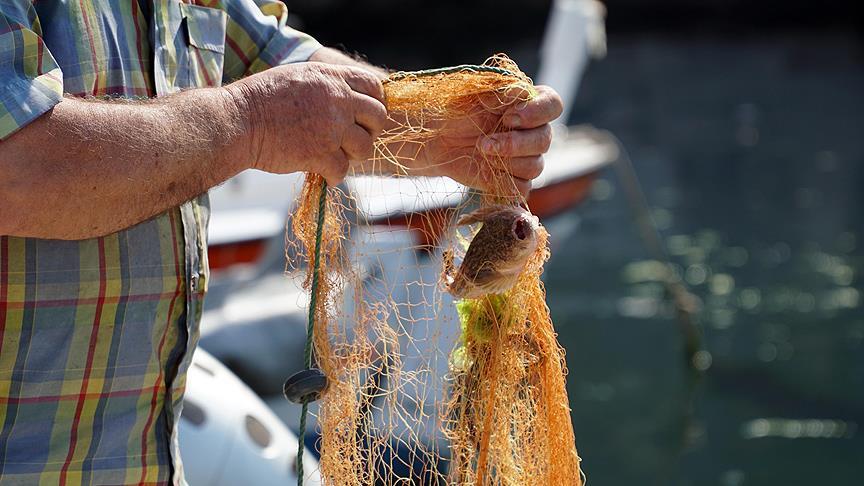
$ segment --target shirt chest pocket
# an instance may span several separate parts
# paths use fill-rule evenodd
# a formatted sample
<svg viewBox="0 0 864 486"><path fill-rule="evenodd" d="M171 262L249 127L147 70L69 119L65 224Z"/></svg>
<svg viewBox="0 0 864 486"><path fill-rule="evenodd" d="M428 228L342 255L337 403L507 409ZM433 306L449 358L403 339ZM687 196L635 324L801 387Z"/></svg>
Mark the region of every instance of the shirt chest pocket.
<svg viewBox="0 0 864 486"><path fill-rule="evenodd" d="M188 46L188 65L190 81L189 87L216 87L221 85L224 60L224 54L227 19L226 13L218 9L186 4L181 4L185 33Z"/></svg>

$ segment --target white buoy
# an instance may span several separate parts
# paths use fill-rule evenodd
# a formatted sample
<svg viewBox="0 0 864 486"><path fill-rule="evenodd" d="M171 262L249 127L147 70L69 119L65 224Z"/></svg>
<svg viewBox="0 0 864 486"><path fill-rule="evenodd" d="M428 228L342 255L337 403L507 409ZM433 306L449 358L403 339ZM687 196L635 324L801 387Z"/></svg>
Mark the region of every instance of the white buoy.
<svg viewBox="0 0 864 486"><path fill-rule="evenodd" d="M180 423L179 442L186 480L190 485L229 486L237 485L282 486L297 483L295 460L298 448L297 436L290 431L261 399L227 368L200 347L195 352L193 363L188 372L184 409ZM320 485L318 463L308 449L304 455L305 484L312 486Z"/></svg>

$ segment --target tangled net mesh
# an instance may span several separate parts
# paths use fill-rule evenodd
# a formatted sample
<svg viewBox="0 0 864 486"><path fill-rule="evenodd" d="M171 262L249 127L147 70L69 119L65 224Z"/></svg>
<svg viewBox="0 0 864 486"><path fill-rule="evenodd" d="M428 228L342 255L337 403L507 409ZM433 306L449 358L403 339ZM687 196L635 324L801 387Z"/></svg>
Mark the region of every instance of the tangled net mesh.
<svg viewBox="0 0 864 486"><path fill-rule="evenodd" d="M491 168L491 189L482 194L436 178L388 178L357 176L346 190L328 187L320 254L318 285L312 289L312 262L323 178L308 173L288 232L289 270L307 270L304 288L315 295L314 357L330 383L317 408L321 477L326 485L469 484L478 485L583 484L565 387L566 368L563 350L557 342L540 277L549 255L546 230L540 227L538 246L515 285L505 293L454 302L441 283L442 267L451 254L461 260L471 237L471 229L455 230L454 220L468 208L493 204L525 204L500 157L485 157L478 151L473 155ZM484 134L502 131L501 112L509 103L528 100L537 94L530 81L507 56L497 55L484 63L492 70L460 69L434 73L394 73L384 85L390 117L398 125L376 140L376 170L411 176L411 161L454 120L472 120ZM455 201L449 207L428 203L433 200ZM377 206L368 200L380 195Z"/></svg>

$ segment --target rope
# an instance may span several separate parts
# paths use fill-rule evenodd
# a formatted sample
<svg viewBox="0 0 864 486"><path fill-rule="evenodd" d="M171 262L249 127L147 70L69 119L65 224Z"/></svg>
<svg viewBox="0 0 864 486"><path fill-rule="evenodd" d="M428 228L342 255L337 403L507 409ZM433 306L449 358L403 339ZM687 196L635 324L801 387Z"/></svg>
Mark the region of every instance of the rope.
<svg viewBox="0 0 864 486"><path fill-rule="evenodd" d="M323 180L319 198L313 268L310 296L307 332L304 350L304 361L306 369L311 369L312 363L313 336L316 310L317 306L320 265L320 254L326 205L327 183ZM304 479L303 458L309 399L303 399L298 438L298 453L296 459L296 467L298 476L297 485L303 486Z"/></svg>
<svg viewBox="0 0 864 486"><path fill-rule="evenodd" d="M517 75L511 71L499 67L484 65L474 65L464 64L464 65L409 72L400 71L392 74L382 82L385 83L395 81L414 76L415 77L432 76L442 74L451 74L461 72L487 72L507 76L515 77Z"/></svg>

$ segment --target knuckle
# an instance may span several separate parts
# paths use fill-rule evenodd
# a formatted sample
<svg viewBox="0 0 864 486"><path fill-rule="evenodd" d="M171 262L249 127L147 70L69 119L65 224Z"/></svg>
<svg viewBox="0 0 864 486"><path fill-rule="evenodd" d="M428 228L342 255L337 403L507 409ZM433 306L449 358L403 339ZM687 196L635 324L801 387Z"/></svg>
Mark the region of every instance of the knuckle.
<svg viewBox="0 0 864 486"><path fill-rule="evenodd" d="M386 106L382 103L378 103L376 106L376 117L382 128L385 126L388 119L388 112Z"/></svg>
<svg viewBox="0 0 864 486"><path fill-rule="evenodd" d="M382 86L381 85L380 81L376 75L367 69L361 68L354 68L357 70L358 74L362 79L370 84L370 86L378 87Z"/></svg>
<svg viewBox="0 0 864 486"><path fill-rule="evenodd" d="M557 118L563 111L563 101L557 91L548 86L539 86L538 90L545 106L545 111L548 111L549 116Z"/></svg>
<svg viewBox="0 0 864 486"><path fill-rule="evenodd" d="M543 156L539 156L530 160L528 175L530 179L533 179L540 176L543 171L545 166L545 162Z"/></svg>
<svg viewBox="0 0 864 486"><path fill-rule="evenodd" d="M373 77L369 71L360 67L354 66L343 66L346 75L351 77L356 80L361 82L368 83Z"/></svg>
<svg viewBox="0 0 864 486"><path fill-rule="evenodd" d="M552 99L553 108L556 118L562 114L564 108L563 101L559 94L556 92L552 91L553 94Z"/></svg>
<svg viewBox="0 0 864 486"><path fill-rule="evenodd" d="M514 134L517 132L509 132L498 138L499 154L504 155L508 155L512 154L517 143L515 139L516 135Z"/></svg>
<svg viewBox="0 0 864 486"><path fill-rule="evenodd" d="M358 80L364 84L364 86L374 91L380 87L380 84L376 78L372 74L372 73L364 69L357 69L357 76Z"/></svg>
<svg viewBox="0 0 864 486"><path fill-rule="evenodd" d="M542 127L540 135L541 139L540 142L541 152L544 153L548 151L551 146L552 140L552 130L551 125L547 124Z"/></svg>

